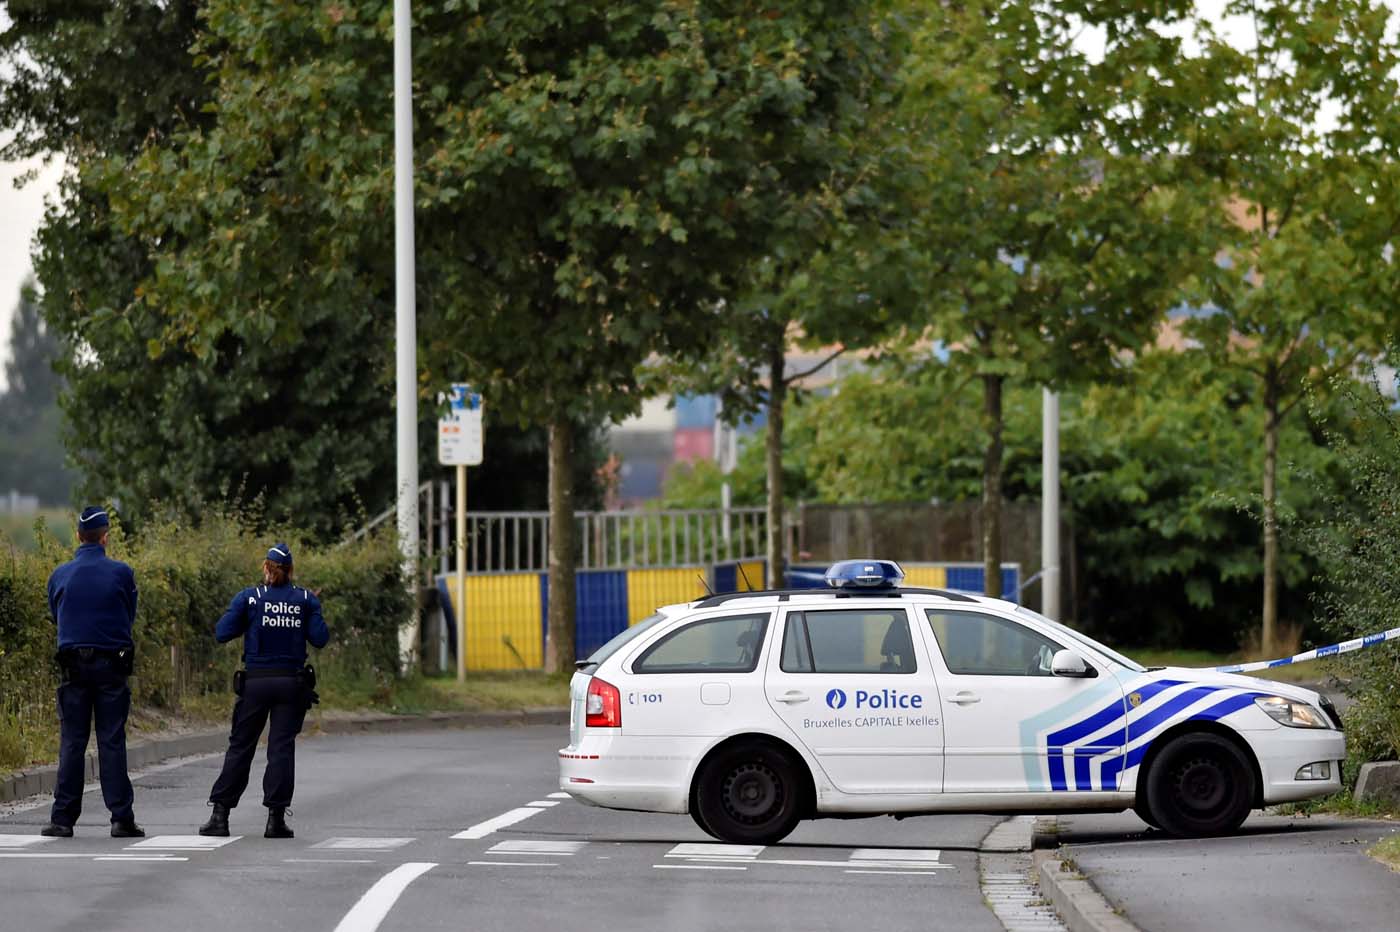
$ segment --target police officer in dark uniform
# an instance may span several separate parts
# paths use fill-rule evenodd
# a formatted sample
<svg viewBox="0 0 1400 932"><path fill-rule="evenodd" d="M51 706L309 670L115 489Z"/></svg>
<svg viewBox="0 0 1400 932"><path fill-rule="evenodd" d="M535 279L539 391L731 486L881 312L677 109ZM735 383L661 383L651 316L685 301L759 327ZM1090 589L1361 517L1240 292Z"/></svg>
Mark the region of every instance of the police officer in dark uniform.
<svg viewBox="0 0 1400 932"><path fill-rule="evenodd" d="M244 639L244 667L235 677L236 701L229 744L222 770L211 791L212 817L198 830L202 836L229 836L229 811L236 807L248 783L253 756L265 724L270 721L266 768L263 781L263 805L269 809L265 838L291 838L294 834L285 819L294 791L294 741L314 700L314 672L306 663L308 643L322 649L330 638L316 594L291 585L293 565L291 548L280 542L268 550L263 566L263 585L240 591L216 625L216 640L222 644L242 635Z"/></svg>
<svg viewBox="0 0 1400 932"><path fill-rule="evenodd" d="M76 521L80 544L73 560L59 566L49 578L47 590L50 612L56 624L61 682L56 695L61 725L59 765L50 822L40 833L49 837L71 837L81 810L89 735L95 721L102 795L111 816L111 836L120 838L141 837L146 833L133 820L133 789L127 771L125 727L131 704L127 679L133 669L134 649L132 634L137 604L137 588L131 566L105 556L110 524L106 510L88 506Z"/></svg>

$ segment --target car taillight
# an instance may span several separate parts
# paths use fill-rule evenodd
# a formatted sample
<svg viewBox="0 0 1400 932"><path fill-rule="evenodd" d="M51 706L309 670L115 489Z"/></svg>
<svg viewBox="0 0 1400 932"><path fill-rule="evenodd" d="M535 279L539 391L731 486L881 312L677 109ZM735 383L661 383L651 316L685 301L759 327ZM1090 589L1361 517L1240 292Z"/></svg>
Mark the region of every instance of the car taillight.
<svg viewBox="0 0 1400 932"><path fill-rule="evenodd" d="M594 676L590 681L586 699L586 715L585 726L590 727L607 727L616 728L621 727L620 694L616 687Z"/></svg>

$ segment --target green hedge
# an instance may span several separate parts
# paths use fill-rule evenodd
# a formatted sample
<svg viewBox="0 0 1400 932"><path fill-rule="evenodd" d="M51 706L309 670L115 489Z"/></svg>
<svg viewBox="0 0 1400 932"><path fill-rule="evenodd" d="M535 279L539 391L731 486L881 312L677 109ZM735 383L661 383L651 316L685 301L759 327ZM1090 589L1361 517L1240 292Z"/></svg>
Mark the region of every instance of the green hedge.
<svg viewBox="0 0 1400 932"><path fill-rule="evenodd" d="M238 513L217 513L196 527L176 522L148 523L137 537L126 537L114 527L108 554L133 566L140 593L134 634L138 663L132 680L133 700L137 705L176 712L207 697L229 696L232 671L238 666L242 642L219 646L213 638L214 625L236 592L259 581L261 561L272 540L288 540L296 557L296 583L319 591L333 639L327 648L312 655L327 693L385 689L397 673L399 626L410 618L410 599L402 577L400 557L390 532L337 547L316 547L292 529L256 534ZM39 526L37 550L23 553L0 537L0 769L54 757L56 667L54 663L55 631L46 606L46 582L54 567L71 556L72 546Z"/></svg>

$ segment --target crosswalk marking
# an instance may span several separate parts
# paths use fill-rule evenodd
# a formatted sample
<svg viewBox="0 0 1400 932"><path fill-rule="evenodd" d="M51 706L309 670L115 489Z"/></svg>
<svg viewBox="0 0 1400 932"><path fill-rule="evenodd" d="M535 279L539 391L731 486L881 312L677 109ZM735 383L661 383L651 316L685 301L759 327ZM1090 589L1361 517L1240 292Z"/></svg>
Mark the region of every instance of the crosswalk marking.
<svg viewBox="0 0 1400 932"><path fill-rule="evenodd" d="M555 792L550 794L547 798L564 800L573 798L567 792Z"/></svg>
<svg viewBox="0 0 1400 932"><path fill-rule="evenodd" d="M558 800L536 800L528 803L527 805L533 807L551 808L559 805Z"/></svg>
<svg viewBox="0 0 1400 932"><path fill-rule="evenodd" d="M936 849L897 849L875 848L859 848L852 851L850 855L850 861L904 861L925 863L936 862L940 860L941 851Z"/></svg>
<svg viewBox="0 0 1400 932"><path fill-rule="evenodd" d="M313 849L346 850L370 850L389 851L406 845L416 840L410 837L333 837L309 846Z"/></svg>
<svg viewBox="0 0 1400 932"><path fill-rule="evenodd" d="M581 841L532 840L509 840L500 842L488 850L487 854L513 854L518 855L527 854L559 856L573 856L588 843Z"/></svg>
<svg viewBox="0 0 1400 932"><path fill-rule="evenodd" d="M756 858L764 851L766 846L756 845L736 845L712 843L683 843L675 846L667 852L666 857L687 858L702 857L706 858L751 859Z"/></svg>
<svg viewBox="0 0 1400 932"><path fill-rule="evenodd" d="M0 835L0 849L21 848L53 841L54 839L38 835Z"/></svg>
<svg viewBox="0 0 1400 932"><path fill-rule="evenodd" d="M216 837L208 837L196 835L159 835L128 846L126 850L213 850L237 841L244 836Z"/></svg>

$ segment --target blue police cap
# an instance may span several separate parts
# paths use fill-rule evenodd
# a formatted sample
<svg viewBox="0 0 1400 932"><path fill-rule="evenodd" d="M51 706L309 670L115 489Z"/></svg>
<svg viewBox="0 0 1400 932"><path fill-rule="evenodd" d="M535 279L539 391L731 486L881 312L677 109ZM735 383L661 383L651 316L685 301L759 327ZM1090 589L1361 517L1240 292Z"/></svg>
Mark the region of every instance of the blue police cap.
<svg viewBox="0 0 1400 932"><path fill-rule="evenodd" d="M271 547L268 551L266 557L268 561L282 565L292 565L293 561L290 547L285 542L278 542Z"/></svg>
<svg viewBox="0 0 1400 932"><path fill-rule="evenodd" d="M96 506L89 506L82 511L78 519L78 529L82 531L90 531L109 527L109 518L106 510Z"/></svg>

